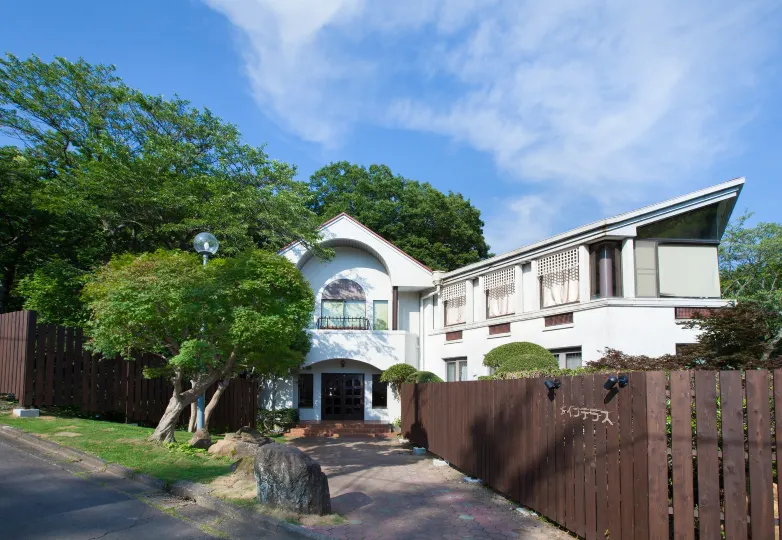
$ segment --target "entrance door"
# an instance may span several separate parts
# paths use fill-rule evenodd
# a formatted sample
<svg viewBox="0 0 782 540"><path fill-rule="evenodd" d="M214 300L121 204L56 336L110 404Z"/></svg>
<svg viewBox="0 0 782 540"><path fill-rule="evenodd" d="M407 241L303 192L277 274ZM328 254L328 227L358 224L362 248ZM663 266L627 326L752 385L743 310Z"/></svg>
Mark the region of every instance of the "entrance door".
<svg viewBox="0 0 782 540"><path fill-rule="evenodd" d="M364 374L327 374L323 373L321 382L322 392L322 420L364 420Z"/></svg>

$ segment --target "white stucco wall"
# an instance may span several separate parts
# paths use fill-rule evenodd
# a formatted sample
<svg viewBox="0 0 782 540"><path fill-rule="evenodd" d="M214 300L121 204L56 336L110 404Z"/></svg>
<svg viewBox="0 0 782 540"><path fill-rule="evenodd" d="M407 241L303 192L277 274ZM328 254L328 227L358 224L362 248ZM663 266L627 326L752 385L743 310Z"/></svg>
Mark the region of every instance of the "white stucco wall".
<svg viewBox="0 0 782 540"><path fill-rule="evenodd" d="M325 261L314 258L310 259L301 270L303 275L309 282L315 295L315 310L313 314L313 324L321 314L321 302L323 290L329 283L338 279L349 279L354 281L362 287L366 296L366 316L371 322L373 317L373 300L384 300L388 302L389 310L389 325L390 323L392 288L390 278L381 262L369 253L358 249L346 247L334 248L335 255L331 260Z"/></svg>
<svg viewBox="0 0 782 540"><path fill-rule="evenodd" d="M497 346L516 341L530 341L548 349L581 348L584 363L600 359L603 348L609 347L631 354L641 354L651 356L675 353L676 343L695 343L698 331L685 329L675 323L673 304L661 300L658 306L634 305L631 300L624 305L609 305L605 300L592 303L595 307L574 312L573 324L546 328L543 316L512 321L510 335L500 337L488 336L488 325L463 330L462 341L446 342L444 333L430 333L424 340L425 369L446 378L446 368L444 360L466 356L468 363L468 374L471 380L488 373L488 368L482 365L484 355ZM688 304L679 301L680 305L697 305L704 303L713 307L721 304L702 301L693 301Z"/></svg>

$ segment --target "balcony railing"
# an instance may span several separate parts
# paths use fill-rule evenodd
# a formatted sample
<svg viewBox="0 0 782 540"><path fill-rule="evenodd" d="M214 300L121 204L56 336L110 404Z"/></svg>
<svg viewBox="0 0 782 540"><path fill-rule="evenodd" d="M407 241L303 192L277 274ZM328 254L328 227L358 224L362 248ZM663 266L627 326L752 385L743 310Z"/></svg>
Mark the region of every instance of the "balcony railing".
<svg viewBox="0 0 782 540"><path fill-rule="evenodd" d="M320 317L317 321L317 329L344 330L370 330L371 327L369 319L361 317L353 318L331 317Z"/></svg>

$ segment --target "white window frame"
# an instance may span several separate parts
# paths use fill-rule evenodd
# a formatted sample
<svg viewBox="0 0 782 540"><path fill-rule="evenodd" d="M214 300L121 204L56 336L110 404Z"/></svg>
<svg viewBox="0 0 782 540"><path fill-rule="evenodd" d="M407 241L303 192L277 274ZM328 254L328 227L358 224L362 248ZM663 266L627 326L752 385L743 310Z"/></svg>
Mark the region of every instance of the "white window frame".
<svg viewBox="0 0 782 540"><path fill-rule="evenodd" d="M483 276L484 299L487 319L495 318L515 314L515 275L516 271L514 266L510 266L490 273ZM505 297L506 309L503 313L495 313L493 316L490 312L490 300L493 298L502 298Z"/></svg>
<svg viewBox="0 0 782 540"><path fill-rule="evenodd" d="M465 281L444 286L441 291L441 298L443 302L443 320L444 326L452 326L465 323L466 319L467 304L466 299L466 283ZM449 305L453 307L461 308L460 312L461 316L459 320L453 321L448 320Z"/></svg>
<svg viewBox="0 0 782 540"><path fill-rule="evenodd" d="M460 358L445 359L446 367L446 382L461 382L469 380L469 374L467 373L468 365L466 357L458 357ZM454 365L454 371L456 380L452 381L448 380L448 369L449 365ZM463 380L461 377L461 368L462 364L465 369L465 377Z"/></svg>
<svg viewBox="0 0 782 540"><path fill-rule="evenodd" d="M567 369L567 356L577 354L581 356L581 363L579 367L583 367L584 365L582 347L578 346L579 347L569 347L567 348L553 349L549 351L557 358L558 364L561 369Z"/></svg>

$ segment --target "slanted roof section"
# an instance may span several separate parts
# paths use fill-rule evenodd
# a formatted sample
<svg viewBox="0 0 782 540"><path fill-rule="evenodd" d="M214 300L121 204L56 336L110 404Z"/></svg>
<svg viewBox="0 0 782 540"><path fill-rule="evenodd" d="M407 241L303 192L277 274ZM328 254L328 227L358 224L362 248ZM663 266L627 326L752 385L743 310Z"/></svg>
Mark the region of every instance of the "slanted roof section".
<svg viewBox="0 0 782 540"><path fill-rule="evenodd" d="M745 182L745 178L741 177L720 184L592 223L519 248L482 261L459 268L444 274L444 281L468 277L473 274L479 274L512 263L524 262L577 245L594 241L602 237L635 237L637 227L687 212L728 199L736 200Z"/></svg>
<svg viewBox="0 0 782 540"><path fill-rule="evenodd" d="M390 276L392 284L402 289L417 290L433 287L432 270L346 213L342 213L320 225L319 229L322 239L320 245L327 248L340 247L351 247L367 251L381 262ZM301 268L314 256L303 242L298 241L286 246L279 253Z"/></svg>

